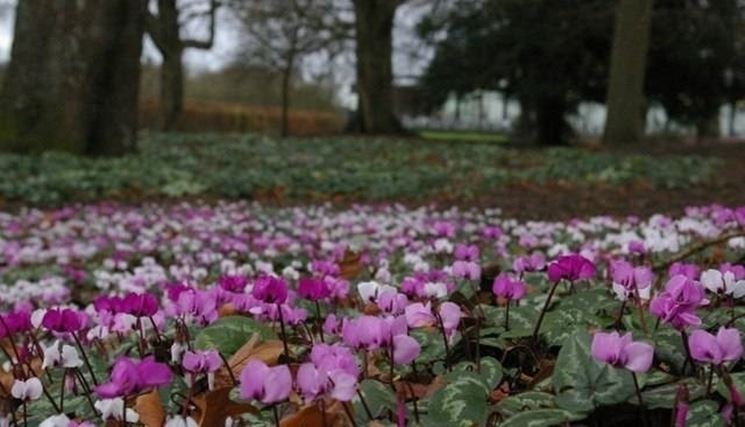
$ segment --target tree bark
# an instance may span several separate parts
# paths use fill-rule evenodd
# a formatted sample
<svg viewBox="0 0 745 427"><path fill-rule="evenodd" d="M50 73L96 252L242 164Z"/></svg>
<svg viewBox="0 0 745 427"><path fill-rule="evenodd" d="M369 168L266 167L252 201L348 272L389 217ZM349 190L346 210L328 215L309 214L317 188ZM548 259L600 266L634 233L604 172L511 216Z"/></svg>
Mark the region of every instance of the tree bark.
<svg viewBox="0 0 745 427"><path fill-rule="evenodd" d="M294 59L289 59L288 64L282 72L281 92L281 136L284 138L289 136L289 118L290 96L290 87L292 76L293 65Z"/></svg>
<svg viewBox="0 0 745 427"><path fill-rule="evenodd" d="M176 0L158 0L158 15L147 14L147 31L162 56L160 97L161 111L161 125L164 130L169 130L174 128L183 110L184 98L184 82L183 51L188 48L203 49L209 49L213 46L214 37L215 15L217 7L217 0L211 0L209 13L210 23L210 34L207 40L181 40L180 28L181 30L180 14Z"/></svg>
<svg viewBox="0 0 745 427"><path fill-rule="evenodd" d="M10 64L0 95L0 149L18 152L38 152L46 150L60 150L83 154L119 155L136 148L137 104L145 0L109 0L105 2L69 0L19 1Z"/></svg>
<svg viewBox="0 0 745 427"><path fill-rule="evenodd" d="M357 92L360 102L362 133L385 134L399 133L404 130L394 112L393 74L392 67L392 30L396 10L402 0L354 0L355 11Z"/></svg>
<svg viewBox="0 0 745 427"><path fill-rule="evenodd" d="M640 141L644 134L645 120L645 102L644 89L645 73L651 26L653 0L620 0L616 8L615 27L611 57L610 72L606 104L608 110L603 139L604 144L621 144Z"/></svg>

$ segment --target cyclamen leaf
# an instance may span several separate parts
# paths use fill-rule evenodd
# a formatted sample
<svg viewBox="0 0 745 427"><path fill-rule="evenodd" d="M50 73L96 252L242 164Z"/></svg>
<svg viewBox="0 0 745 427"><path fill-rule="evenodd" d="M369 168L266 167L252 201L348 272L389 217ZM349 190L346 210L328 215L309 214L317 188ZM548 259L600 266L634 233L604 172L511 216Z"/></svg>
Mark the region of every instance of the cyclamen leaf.
<svg viewBox="0 0 745 427"><path fill-rule="evenodd" d="M463 372L468 372L477 375L482 381L485 387L490 391L494 389L499 383L503 376L503 369L501 363L492 357L485 357L481 359L480 372L477 371L477 364L474 362L461 362L454 367L452 372L446 375L446 379L451 380L456 380L459 375Z"/></svg>
<svg viewBox="0 0 745 427"><path fill-rule="evenodd" d="M627 371L600 364L593 359L590 352L590 335L587 331L579 330L574 335L567 339L559 353L552 378L552 382L554 389L557 393L556 401L559 407L574 412L589 412L598 406L615 404L623 402L630 398L635 392L631 374Z"/></svg>
<svg viewBox="0 0 745 427"><path fill-rule="evenodd" d="M497 409L502 415L509 416L528 411L533 411L539 409L550 409L556 406L553 395L546 392L528 391L512 396L510 396L500 401L497 405Z"/></svg>
<svg viewBox="0 0 745 427"><path fill-rule="evenodd" d="M485 386L482 378L473 373L467 372L461 372L455 380L436 392L429 401L429 411L423 424L428 426L469 427L483 424L487 411L487 399L489 391Z"/></svg>
<svg viewBox="0 0 745 427"><path fill-rule="evenodd" d="M708 400L696 401L690 405L688 414L686 420L686 427L718 427L726 425L719 411L719 406L716 401Z"/></svg>
<svg viewBox="0 0 745 427"><path fill-rule="evenodd" d="M500 424L500 427L547 427L563 425L573 419L571 412L560 409L538 409L520 413L507 419L504 423Z"/></svg>
<svg viewBox="0 0 745 427"><path fill-rule="evenodd" d="M200 349L214 349L220 351L226 358L235 353L243 344L247 342L254 333L258 333L262 340L277 339L276 334L267 325L247 317L239 316L229 316L220 319L216 322L200 331L195 340L196 347Z"/></svg>

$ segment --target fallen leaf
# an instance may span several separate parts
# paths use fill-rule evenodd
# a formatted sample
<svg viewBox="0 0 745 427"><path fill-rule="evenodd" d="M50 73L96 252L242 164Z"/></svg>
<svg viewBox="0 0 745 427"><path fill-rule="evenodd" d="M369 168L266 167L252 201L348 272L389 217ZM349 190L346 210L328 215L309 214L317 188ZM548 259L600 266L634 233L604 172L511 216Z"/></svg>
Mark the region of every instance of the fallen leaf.
<svg viewBox="0 0 745 427"><path fill-rule="evenodd" d="M361 260L361 256L353 251L347 250L339 264L341 272L341 277L347 280L351 280L358 276L362 270Z"/></svg>
<svg viewBox="0 0 745 427"><path fill-rule="evenodd" d="M228 367L222 367L216 374L215 381L216 387L227 386L234 386L230 374L231 371L236 380L248 361L252 359L260 360L270 366L276 365L279 357L283 352L283 343L279 340L271 340L258 344L259 338L258 334L254 333L251 338L232 355L228 360Z"/></svg>
<svg viewBox="0 0 745 427"><path fill-rule="evenodd" d="M280 427L346 427L351 425L343 407L341 402L334 401L331 403L327 402L325 410L325 420L324 415L321 411L320 405L312 405L303 407L298 411L283 418L280 422Z"/></svg>
<svg viewBox="0 0 745 427"><path fill-rule="evenodd" d="M220 387L196 397L192 400L198 411L199 427L223 426L227 417L231 417L249 413L258 414L258 410L250 404L233 402L230 397L232 386Z"/></svg>
<svg viewBox="0 0 745 427"><path fill-rule="evenodd" d="M164 425L166 416L159 393L156 388L150 392L139 396L138 396L135 403L134 410L139 414L141 423L148 427L161 427Z"/></svg>

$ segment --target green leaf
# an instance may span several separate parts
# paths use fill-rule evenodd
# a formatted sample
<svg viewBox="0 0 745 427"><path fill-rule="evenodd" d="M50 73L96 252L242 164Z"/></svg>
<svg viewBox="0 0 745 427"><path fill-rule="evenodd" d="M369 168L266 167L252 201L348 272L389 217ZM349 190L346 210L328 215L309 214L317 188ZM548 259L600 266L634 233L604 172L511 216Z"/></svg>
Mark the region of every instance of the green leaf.
<svg viewBox="0 0 745 427"><path fill-rule="evenodd" d="M549 312L545 316L541 331L550 345L555 346L561 345L563 341L570 337L578 330L586 330L590 327L599 327L600 323L599 319L589 312L578 309L570 308L572 309L561 309Z"/></svg>
<svg viewBox="0 0 745 427"><path fill-rule="evenodd" d="M732 381L735 386L735 388L739 391L740 395L744 395L745 389L745 372L740 372L736 373L730 374ZM729 401L731 398L731 393L728 388L723 381L719 381L715 389L718 393Z"/></svg>
<svg viewBox="0 0 745 427"><path fill-rule="evenodd" d="M539 409L522 412L509 418L499 426L502 427L547 427L563 425L573 419L572 413L568 411L560 409Z"/></svg>
<svg viewBox="0 0 745 427"><path fill-rule="evenodd" d="M667 327L660 327L654 334L652 338L655 344L655 354L658 359L669 364L677 370L681 370L685 362L686 354L680 333L674 329Z"/></svg>
<svg viewBox="0 0 745 427"><path fill-rule="evenodd" d="M451 382L433 394L428 405L429 410L423 425L430 426L457 427L455 426L469 427L483 424L487 411L487 398L490 390L485 386L482 378L471 372L460 371L459 375Z"/></svg>
<svg viewBox="0 0 745 427"><path fill-rule="evenodd" d="M508 416L527 411L531 411L541 409L555 408L556 406L553 395L549 393L533 391L528 391L504 398L496 406L497 410L502 414Z"/></svg>
<svg viewBox="0 0 745 427"><path fill-rule="evenodd" d="M503 369L501 363L492 357L483 357L481 360L480 372L477 371L477 363L468 361L461 362L454 366L452 372L445 375L445 378L449 380L455 381L462 372L468 372L476 375L481 379L484 386L486 388L490 391L497 387L503 376Z"/></svg>
<svg viewBox="0 0 745 427"><path fill-rule="evenodd" d="M510 325L510 329L502 334L499 338L519 338L531 336L539 315L538 311L535 307L526 305L524 306L510 308L509 319ZM504 318L504 308L500 307L498 316L499 320Z"/></svg>
<svg viewBox="0 0 745 427"><path fill-rule="evenodd" d="M558 355L552 378L552 384L557 393L556 401L559 407L577 413L590 412L595 408L602 405L611 405L624 402L635 393L632 376L628 371L613 368L607 365L596 362L590 354L590 345L591 337L587 331L581 330L566 340Z"/></svg>
<svg viewBox="0 0 745 427"><path fill-rule="evenodd" d="M682 380L662 385L643 391L642 396L645 406L651 409L661 408L670 409L674 408L677 391L681 385L686 385L689 393L689 399L694 400L702 397L705 393L705 387L695 380L691 378L687 378ZM630 400L633 405L637 403L634 396Z"/></svg>
<svg viewBox="0 0 745 427"><path fill-rule="evenodd" d="M365 399L365 401L374 417L382 416L387 411L391 411L395 413L397 406L396 397L390 387L387 386L379 381L367 379L359 383L359 388ZM358 402L357 414L362 414L366 417L364 408L360 402Z"/></svg>
<svg viewBox="0 0 745 427"><path fill-rule="evenodd" d="M421 347L421 353L417 358L417 362L429 362L440 359L443 359L445 355L445 348L443 340L439 330L431 331L427 331L423 329L419 329L410 331L410 335L417 340Z"/></svg>
<svg viewBox="0 0 745 427"><path fill-rule="evenodd" d="M686 420L686 427L719 427L725 425L724 420L719 412L719 405L715 402L711 400L701 400L690 405Z"/></svg>
<svg viewBox="0 0 745 427"><path fill-rule="evenodd" d="M228 316L220 319L213 324L201 330L197 335L195 341L196 347L200 349L216 349L228 357L237 351L254 333L258 333L262 340L277 339L276 334L267 325L247 317L239 316Z"/></svg>

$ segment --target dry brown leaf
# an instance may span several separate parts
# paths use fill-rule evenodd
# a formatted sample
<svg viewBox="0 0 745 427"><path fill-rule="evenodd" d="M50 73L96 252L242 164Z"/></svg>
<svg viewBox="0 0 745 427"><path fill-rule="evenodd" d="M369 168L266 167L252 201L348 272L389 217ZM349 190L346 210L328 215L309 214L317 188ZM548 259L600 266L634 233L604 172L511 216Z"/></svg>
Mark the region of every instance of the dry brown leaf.
<svg viewBox="0 0 745 427"><path fill-rule="evenodd" d="M333 401L333 403L327 403L325 414L325 421L319 405L312 405L303 407L298 411L283 418L280 422L280 427L346 427L351 425L343 407L341 402Z"/></svg>
<svg viewBox="0 0 745 427"><path fill-rule="evenodd" d="M250 404L233 402L230 398L230 393L233 388L232 386L220 387L194 398L193 401L198 410L199 427L223 426L227 417L231 417L241 415L247 413L258 414L258 410Z"/></svg>
<svg viewBox="0 0 745 427"><path fill-rule="evenodd" d="M158 389L155 389L150 392L137 397L134 407L134 410L139 414L141 423L148 427L160 427L164 425L166 417Z"/></svg>
<svg viewBox="0 0 745 427"><path fill-rule="evenodd" d="M361 256L353 251L347 250L344 255L343 259L339 262L341 277L347 280L351 280L358 276L362 270L361 260Z"/></svg>
<svg viewBox="0 0 745 427"><path fill-rule="evenodd" d="M283 343L279 340L272 340L257 344L259 339L258 334L254 334L240 349L228 359L228 367L222 367L216 374L215 383L217 387L226 386L233 386L233 382L227 369L231 370L236 380L248 361L252 359L260 360L270 366L276 365L279 357L283 352Z"/></svg>
<svg viewBox="0 0 745 427"><path fill-rule="evenodd" d="M234 304L231 303L227 303L222 305L218 308L218 316L220 317L224 317L234 315L238 313L238 312Z"/></svg>

